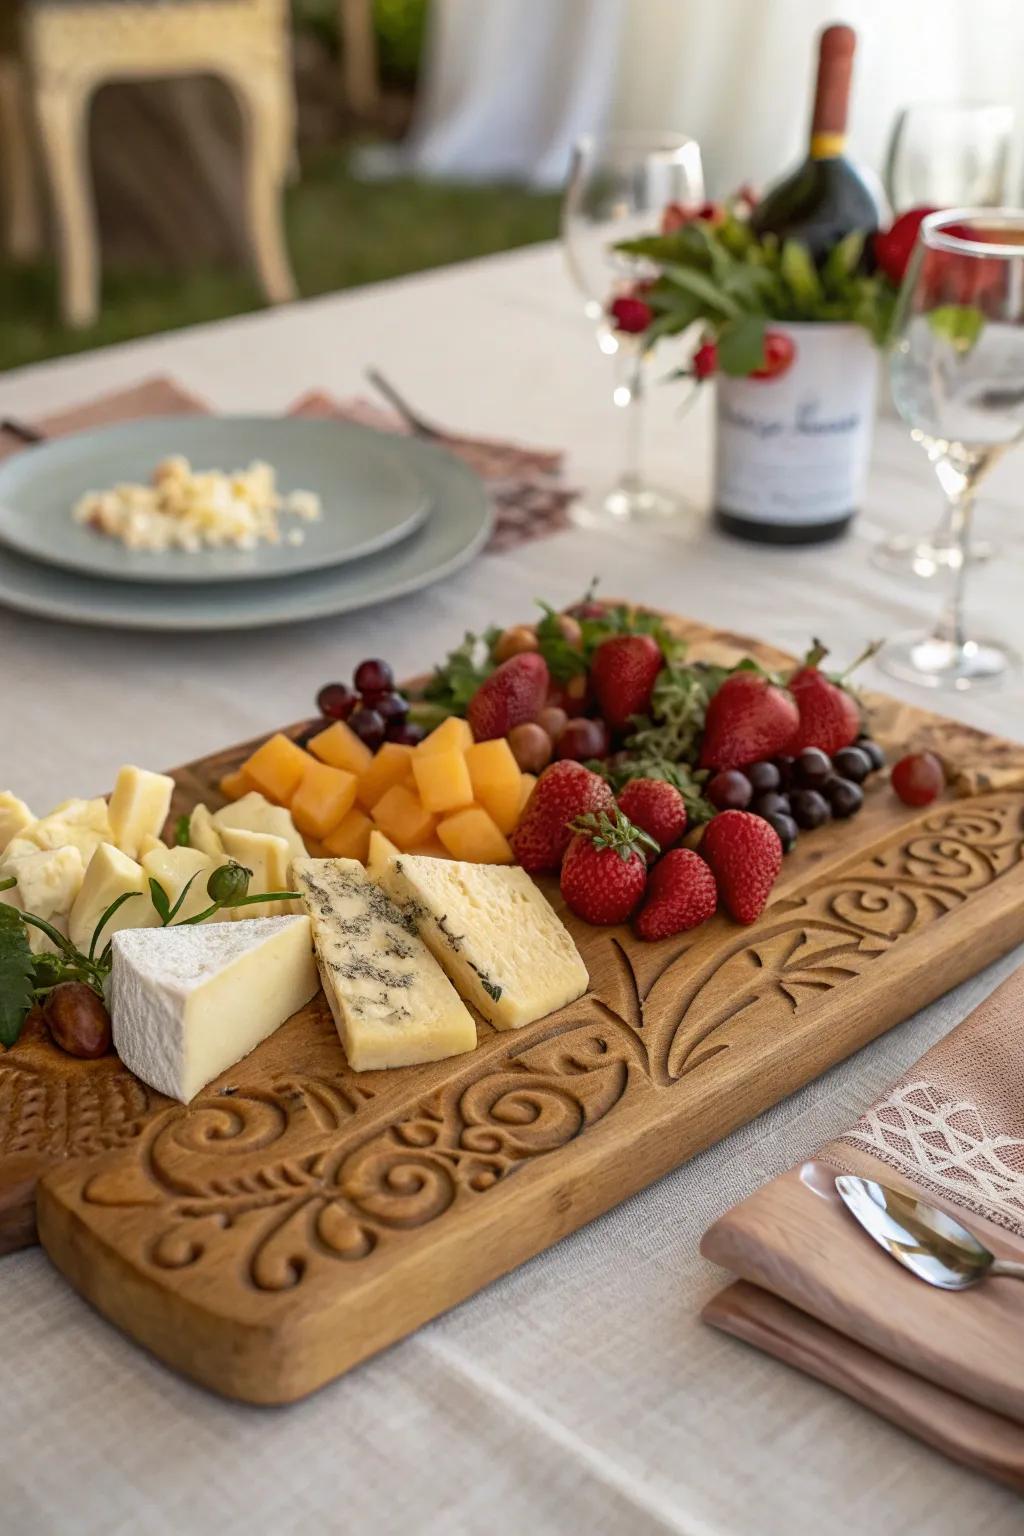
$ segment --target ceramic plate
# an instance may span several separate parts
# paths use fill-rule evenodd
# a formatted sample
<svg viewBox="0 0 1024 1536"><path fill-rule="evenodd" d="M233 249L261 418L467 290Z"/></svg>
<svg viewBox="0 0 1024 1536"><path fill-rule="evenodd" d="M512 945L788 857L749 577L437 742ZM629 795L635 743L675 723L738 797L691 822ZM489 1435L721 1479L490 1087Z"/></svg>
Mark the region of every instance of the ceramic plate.
<svg viewBox="0 0 1024 1536"><path fill-rule="evenodd" d="M431 508L426 489L395 439L353 423L303 418L178 416L142 420L77 434L22 451L0 466L0 542L36 560L93 576L136 582L197 584L275 579L357 560L399 542L420 528ZM308 489L320 496L323 516L314 523L283 516L282 528L302 530L303 543L262 544L252 551L229 549L138 551L72 520L71 510L83 494L125 482L148 482L157 463L172 454L183 454L196 470L217 469L229 472L262 458L274 467L280 492Z"/></svg>
<svg viewBox="0 0 1024 1536"><path fill-rule="evenodd" d="M421 482L436 511L416 533L385 553L292 579L248 584L209 584L187 590L177 585L141 585L83 577L26 559L0 546L0 605L45 618L100 627L169 631L206 631L263 628L333 615L380 603L423 588L461 568L485 545L494 517L482 483L466 467L438 446L397 438L393 444L402 461Z"/></svg>

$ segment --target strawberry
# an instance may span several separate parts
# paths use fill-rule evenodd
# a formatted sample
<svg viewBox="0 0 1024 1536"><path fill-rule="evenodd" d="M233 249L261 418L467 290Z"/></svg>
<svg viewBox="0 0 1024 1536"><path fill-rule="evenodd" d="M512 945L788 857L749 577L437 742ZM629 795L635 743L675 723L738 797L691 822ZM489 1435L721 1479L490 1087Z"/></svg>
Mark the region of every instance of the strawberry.
<svg viewBox="0 0 1024 1536"><path fill-rule="evenodd" d="M569 824L580 815L614 810L614 797L606 781L578 762L566 759L552 764L543 771L535 784L511 839L513 850L520 865L531 874L557 869L573 836Z"/></svg>
<svg viewBox="0 0 1024 1536"><path fill-rule="evenodd" d="M724 905L737 921L748 924L754 922L764 909L781 868L783 853L780 837L766 820L746 811L728 810L714 817L705 829L700 848L701 854L711 867Z"/></svg>
<svg viewBox="0 0 1024 1536"><path fill-rule="evenodd" d="M677 842L686 830L687 820L686 804L677 788L663 780L648 778L637 778L629 781L618 796L618 807L633 823L651 836L663 851Z"/></svg>
<svg viewBox="0 0 1024 1536"><path fill-rule="evenodd" d="M714 914L717 904L717 887L711 868L700 855L690 849L672 849L661 858L649 875L644 903L634 922L635 931L642 940L651 941L668 937L696 927Z"/></svg>
<svg viewBox="0 0 1024 1536"><path fill-rule="evenodd" d="M808 747L817 747L830 756L855 742L862 729L861 712L856 700L845 688L843 679L831 678L821 671L818 664L828 653L819 641L815 641L803 664L790 678L789 687L797 703L800 724L787 751L791 755L797 755ZM878 646L869 646L843 677L872 655Z"/></svg>
<svg viewBox="0 0 1024 1536"><path fill-rule="evenodd" d="M532 721L546 702L550 681L547 664L537 652L524 652L512 656L501 664L479 687L470 700L467 710L467 718L476 742L504 737L517 725Z"/></svg>
<svg viewBox="0 0 1024 1536"><path fill-rule="evenodd" d="M648 634L626 634L610 637L598 646L591 661L590 679L602 716L612 731L620 731L629 725L632 716L645 714L648 710L655 681L664 663L664 656L656 640Z"/></svg>
<svg viewBox="0 0 1024 1536"><path fill-rule="evenodd" d="M700 761L701 768L733 769L791 751L791 743L800 721L797 705L789 693L761 672L740 669L727 677L712 698L707 709Z"/></svg>
<svg viewBox="0 0 1024 1536"><path fill-rule="evenodd" d="M560 880L561 892L570 909L580 918L594 925L611 925L627 921L643 898L647 877L645 846L657 847L646 833L635 827L616 807L610 812L589 813L572 822L573 837L563 859Z"/></svg>

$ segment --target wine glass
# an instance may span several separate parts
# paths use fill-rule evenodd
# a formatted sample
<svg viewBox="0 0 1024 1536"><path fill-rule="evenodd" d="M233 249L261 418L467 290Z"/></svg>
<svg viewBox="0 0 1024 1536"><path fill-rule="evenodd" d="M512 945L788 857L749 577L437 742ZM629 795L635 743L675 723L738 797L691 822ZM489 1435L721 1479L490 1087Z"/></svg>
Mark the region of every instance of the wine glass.
<svg viewBox="0 0 1024 1536"><path fill-rule="evenodd" d="M914 207L1002 206L1008 195L1008 172L1015 118L1013 108L996 102L917 102L897 114L886 157L884 181L890 203L897 212ZM929 579L948 569L956 549L948 510L930 537L901 534L879 543L872 552L872 562L881 568L897 574ZM973 564L991 558L993 546L974 540L969 556Z"/></svg>
<svg viewBox="0 0 1024 1536"><path fill-rule="evenodd" d="M963 690L1001 680L1018 659L999 641L977 639L966 633L963 608L971 520L976 486L992 464L1024 435L1024 209L966 209L935 213L925 219L898 300L890 358L893 397L898 411L928 455L948 501L952 544L947 576L950 588L933 632L900 637L890 640L879 655L880 666L897 677L935 687Z"/></svg>
<svg viewBox="0 0 1024 1536"><path fill-rule="evenodd" d="M600 522L673 516L681 502L670 492L648 484L642 475L642 429L646 358L641 337L616 330L609 321L608 307L613 298L631 290L636 283L657 274L653 265L614 251L615 243L656 232L662 211L670 202L694 209L704 202L704 185L700 148L694 140L669 131L619 131L580 139L575 146L562 209L562 237L569 273L583 297L585 314L595 323L599 349L616 361L613 402L624 413L626 445L623 473L602 500L595 520L585 512L583 520Z"/></svg>

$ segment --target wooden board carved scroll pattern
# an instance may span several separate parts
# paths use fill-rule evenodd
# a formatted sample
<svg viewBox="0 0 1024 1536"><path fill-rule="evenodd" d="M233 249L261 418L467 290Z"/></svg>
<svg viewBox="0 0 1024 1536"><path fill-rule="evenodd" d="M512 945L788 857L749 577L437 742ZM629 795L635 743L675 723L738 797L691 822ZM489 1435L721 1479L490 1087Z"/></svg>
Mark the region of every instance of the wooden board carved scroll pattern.
<svg viewBox="0 0 1024 1536"><path fill-rule="evenodd" d="M691 935L643 946L624 929L598 930L571 922L593 982L576 1004L517 1033L499 1034L480 1024L481 1046L469 1057L393 1073L350 1074L324 1003L311 1005L186 1110L149 1096L132 1098L114 1064L102 1095L122 1095L110 1151L83 1158L98 1142L72 1146L39 1188L39 1233L51 1257L100 1310L167 1362L224 1394L258 1402L292 1401L412 1330L732 1130L1024 939L1024 792L1001 790L911 813L878 783L860 818L801 839L760 922L744 929L720 916ZM1024 767L1024 751L886 700L872 700L875 729L884 741L933 743L962 761ZM242 759L241 747L178 773L183 805L205 796L222 772ZM698 653L731 656L751 643L685 624ZM0 1070L32 1071L45 1046L10 1052Z"/></svg>

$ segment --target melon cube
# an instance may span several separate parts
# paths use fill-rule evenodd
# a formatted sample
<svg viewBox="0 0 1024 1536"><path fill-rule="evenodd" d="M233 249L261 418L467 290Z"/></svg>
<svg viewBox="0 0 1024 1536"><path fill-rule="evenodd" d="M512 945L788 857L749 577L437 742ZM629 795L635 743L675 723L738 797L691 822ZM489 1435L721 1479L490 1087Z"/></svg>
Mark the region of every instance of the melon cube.
<svg viewBox="0 0 1024 1536"><path fill-rule="evenodd" d="M221 778L219 785L221 792L226 798L233 801L241 798L253 790L253 785L242 768L225 775Z"/></svg>
<svg viewBox="0 0 1024 1536"><path fill-rule="evenodd" d="M414 748L401 744L385 742L373 758L368 768L359 776L357 795L360 804L370 810L386 791L398 783L411 783L411 764Z"/></svg>
<svg viewBox="0 0 1024 1536"><path fill-rule="evenodd" d="M473 789L465 754L459 748L437 752L421 757L414 753L413 773L421 801L428 811L439 813L456 810L473 803Z"/></svg>
<svg viewBox="0 0 1024 1536"><path fill-rule="evenodd" d="M289 804L310 760L309 754L282 733L277 733L266 741L246 760L241 769L249 782L249 789L255 788L271 801L283 805Z"/></svg>
<svg viewBox="0 0 1024 1536"><path fill-rule="evenodd" d="M521 772L506 739L498 738L476 744L467 750L465 757L472 785L474 800L484 808L504 834L511 833L518 819L521 793Z"/></svg>
<svg viewBox="0 0 1024 1536"><path fill-rule="evenodd" d="M427 842L433 835L438 819L425 808L413 790L404 785L395 785L384 794L374 807L372 813L373 821L388 838L404 851Z"/></svg>
<svg viewBox="0 0 1024 1536"><path fill-rule="evenodd" d="M464 752L473 745L473 736L471 728L465 719L451 715L419 743L415 750L418 756L426 756L438 752L445 752L453 750Z"/></svg>
<svg viewBox="0 0 1024 1536"><path fill-rule="evenodd" d="M322 842L326 857L353 859L365 864L367 858L373 822L357 807L350 810L339 824Z"/></svg>
<svg viewBox="0 0 1024 1536"><path fill-rule="evenodd" d="M437 836L454 859L467 862L491 864L504 864L514 862L512 849L504 835L494 821L484 809L475 805L442 819L437 826Z"/></svg>
<svg viewBox="0 0 1024 1536"><path fill-rule="evenodd" d="M293 797L290 808L294 824L304 836L322 839L337 826L353 807L356 798L357 780L353 773L311 760Z"/></svg>
<svg viewBox="0 0 1024 1536"><path fill-rule="evenodd" d="M524 772L521 776L520 798L517 816L517 825L537 781L537 775Z"/></svg>
<svg viewBox="0 0 1024 1536"><path fill-rule="evenodd" d="M345 770L359 776L370 766L373 754L344 721L336 721L309 740L309 749L317 758L333 767Z"/></svg>

